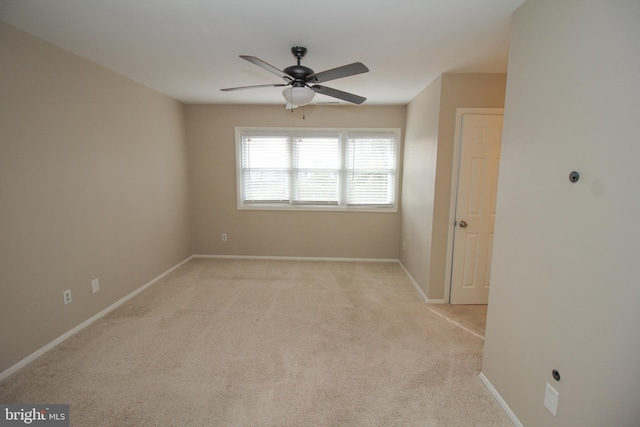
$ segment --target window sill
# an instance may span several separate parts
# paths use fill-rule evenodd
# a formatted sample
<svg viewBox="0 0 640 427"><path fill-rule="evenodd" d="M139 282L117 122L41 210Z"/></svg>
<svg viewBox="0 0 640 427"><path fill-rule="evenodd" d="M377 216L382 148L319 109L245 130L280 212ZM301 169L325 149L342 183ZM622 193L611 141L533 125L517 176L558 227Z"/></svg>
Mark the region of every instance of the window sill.
<svg viewBox="0 0 640 427"><path fill-rule="evenodd" d="M314 212L346 212L369 213L397 213L398 211L397 206L384 207L368 206L364 206L360 207L356 206L340 207L342 206L302 205L303 206L298 205L266 204L246 204L237 206L237 210L262 211L281 211Z"/></svg>

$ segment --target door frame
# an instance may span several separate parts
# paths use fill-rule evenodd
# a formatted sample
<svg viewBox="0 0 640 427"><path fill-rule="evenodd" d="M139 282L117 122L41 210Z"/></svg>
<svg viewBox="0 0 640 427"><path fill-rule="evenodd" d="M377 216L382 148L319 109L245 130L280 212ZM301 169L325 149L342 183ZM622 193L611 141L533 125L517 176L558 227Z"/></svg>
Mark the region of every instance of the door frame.
<svg viewBox="0 0 640 427"><path fill-rule="evenodd" d="M453 242L455 227L456 210L458 189L459 161L461 146L461 142L462 132L461 134L462 119L464 114L488 115L504 115L504 108L457 108L456 112L452 164L452 169L450 193L450 200L446 256L444 299L445 303L450 304L451 290L451 284L453 261Z"/></svg>

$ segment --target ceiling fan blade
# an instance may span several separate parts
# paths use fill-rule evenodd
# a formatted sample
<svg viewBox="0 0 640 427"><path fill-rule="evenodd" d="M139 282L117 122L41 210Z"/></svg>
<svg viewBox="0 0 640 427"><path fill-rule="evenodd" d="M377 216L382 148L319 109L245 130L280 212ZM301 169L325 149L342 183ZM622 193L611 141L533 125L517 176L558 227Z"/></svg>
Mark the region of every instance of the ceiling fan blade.
<svg viewBox="0 0 640 427"><path fill-rule="evenodd" d="M336 79L350 76L354 75L368 72L369 70L365 65L360 62L356 62L351 64L324 71L307 76L306 81L310 83L320 83Z"/></svg>
<svg viewBox="0 0 640 427"><path fill-rule="evenodd" d="M288 86L288 84L264 84L262 85L254 85L250 86L236 87L220 89L222 91L233 91L240 90L257 88L266 87L277 87Z"/></svg>
<svg viewBox="0 0 640 427"><path fill-rule="evenodd" d="M315 85L310 88L318 93L347 101L352 103L359 104L363 103L367 98L353 94L342 91L324 86L319 85Z"/></svg>
<svg viewBox="0 0 640 427"><path fill-rule="evenodd" d="M292 81L291 77L283 71L269 64L254 56L240 55L240 58L244 59L266 70L271 72L288 81Z"/></svg>

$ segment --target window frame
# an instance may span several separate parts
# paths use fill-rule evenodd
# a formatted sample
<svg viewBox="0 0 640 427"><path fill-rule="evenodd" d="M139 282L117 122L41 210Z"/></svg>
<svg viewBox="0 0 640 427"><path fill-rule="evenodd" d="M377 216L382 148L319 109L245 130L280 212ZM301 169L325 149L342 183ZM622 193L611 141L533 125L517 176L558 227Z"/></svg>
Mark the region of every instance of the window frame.
<svg viewBox="0 0 640 427"><path fill-rule="evenodd" d="M309 128L287 127L235 127L236 192L237 210L270 210L293 211L320 211L343 212L380 212L393 213L398 212L398 203L400 184L400 159L402 151L401 128ZM299 203L291 200L280 202L244 202L243 183L242 143L244 134L261 132L267 135L280 134L288 136L298 134L312 136L319 134L336 133L340 135L340 162L339 177L340 187L339 192L340 198L337 204L325 204ZM395 163L393 171L393 203L389 205L346 205L347 182L346 175L348 171L346 163L348 134L374 135L379 134L395 134Z"/></svg>

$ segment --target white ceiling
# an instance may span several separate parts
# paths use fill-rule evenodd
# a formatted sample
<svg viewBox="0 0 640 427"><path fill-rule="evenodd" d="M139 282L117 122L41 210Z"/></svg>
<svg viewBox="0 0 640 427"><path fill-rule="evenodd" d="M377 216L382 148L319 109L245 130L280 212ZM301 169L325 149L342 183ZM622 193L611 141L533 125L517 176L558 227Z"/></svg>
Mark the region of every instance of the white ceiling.
<svg viewBox="0 0 640 427"><path fill-rule="evenodd" d="M368 97L366 104L406 104L443 72L506 72L510 14L525 0L326 0L318 2L285 0L0 0L0 18L8 23L181 101L189 103L239 103L284 104L280 88L273 87L222 93L220 88L283 82L278 77L238 57L242 54L255 56L280 69L296 63L289 49L293 46L307 46L308 53L301 63L318 72L358 61L362 62L370 69L369 73L331 81L326 86ZM313 102L332 101L336 99L317 94Z"/></svg>

